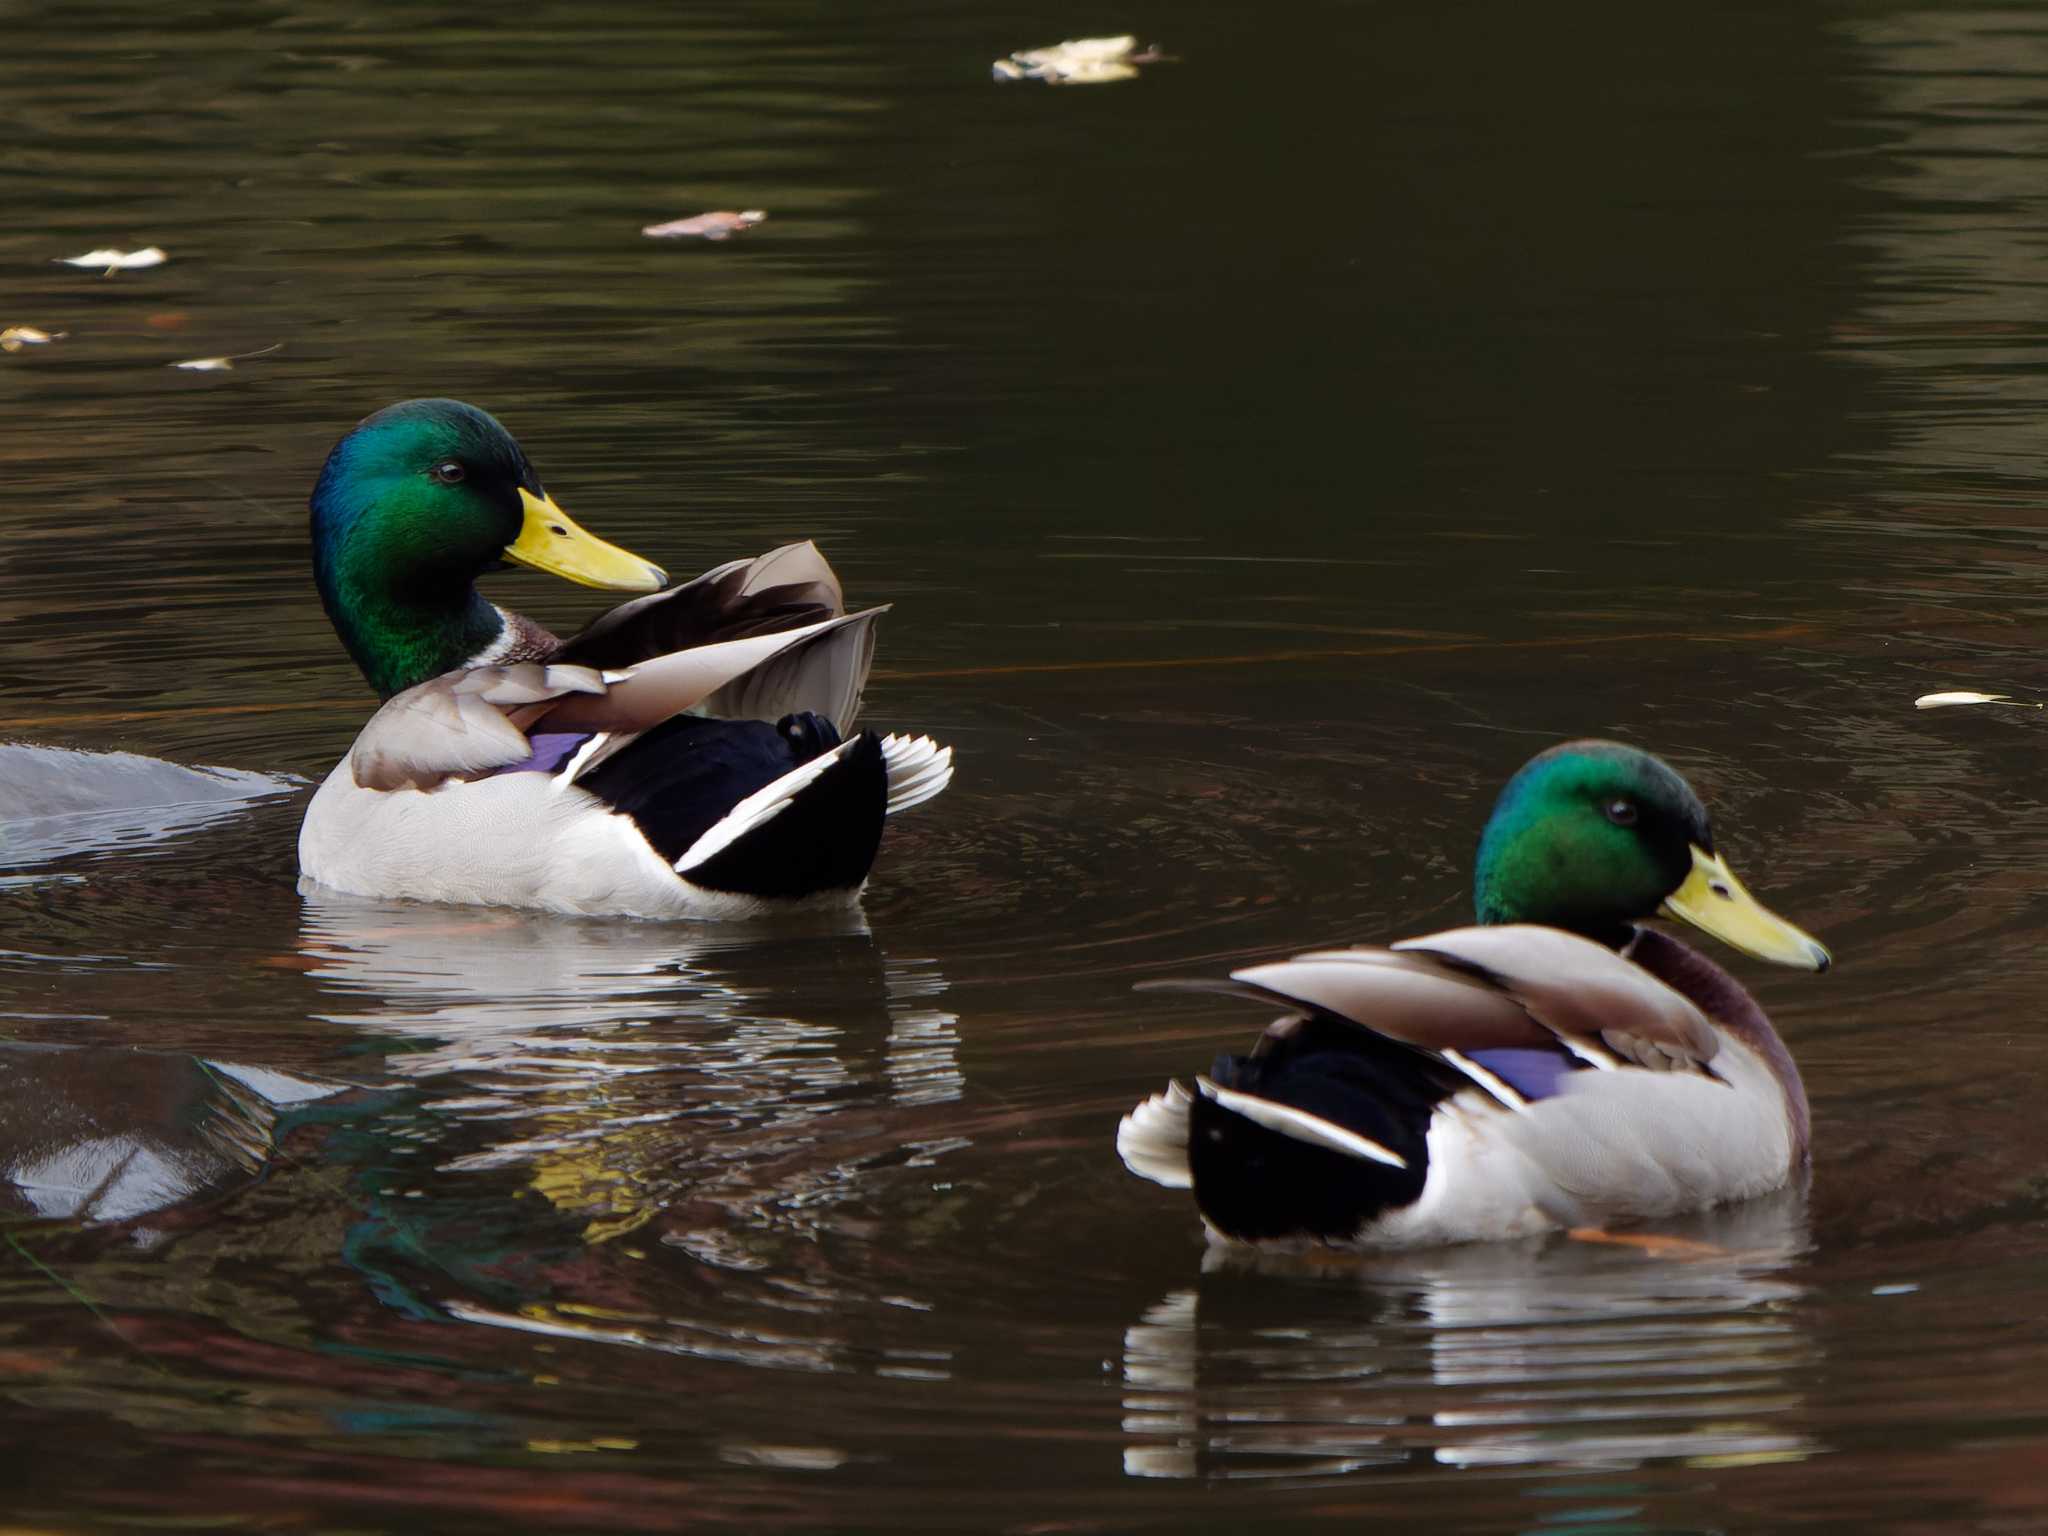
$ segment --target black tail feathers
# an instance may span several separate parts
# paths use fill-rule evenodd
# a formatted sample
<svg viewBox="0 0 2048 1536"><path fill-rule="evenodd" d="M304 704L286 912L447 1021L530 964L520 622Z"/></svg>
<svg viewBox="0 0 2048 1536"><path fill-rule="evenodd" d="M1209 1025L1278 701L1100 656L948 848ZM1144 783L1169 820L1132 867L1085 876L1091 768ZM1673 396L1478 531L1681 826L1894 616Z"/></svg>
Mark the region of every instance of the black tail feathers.
<svg viewBox="0 0 2048 1536"><path fill-rule="evenodd" d="M576 782L631 819L659 855L672 866L745 798L842 745L840 733L828 718L805 711L773 723L677 716L654 727ZM764 897L791 898L860 886L871 867L879 844L887 797L887 773L878 738L863 732L845 752L769 817L687 871L689 881L708 888Z"/></svg>

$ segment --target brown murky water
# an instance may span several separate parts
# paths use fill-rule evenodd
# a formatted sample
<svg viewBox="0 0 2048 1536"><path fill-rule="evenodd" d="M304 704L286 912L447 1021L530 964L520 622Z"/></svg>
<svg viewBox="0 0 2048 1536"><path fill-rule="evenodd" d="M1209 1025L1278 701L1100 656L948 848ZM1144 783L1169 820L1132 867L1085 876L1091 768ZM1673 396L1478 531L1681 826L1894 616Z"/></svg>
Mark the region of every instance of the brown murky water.
<svg viewBox="0 0 2048 1536"><path fill-rule="evenodd" d="M78 814L68 759L0 756L0 1437L5 1516L24 1529L553 1530L2048 1530L2047 725L2035 712L1914 714L1911 698L1941 685L2048 691L2043 409L2048 409L2048 22L2036 11L1831 4L1658 15L1619 5L1191 4L1088 17L1015 5L538 5L498 19L322 3L45 7L0 2L0 321L70 334L0 360L0 735L299 778L203 786L134 764L107 810ZM303 789L349 742L367 703L311 596L302 502L325 448L368 409L422 392L469 397L507 420L572 513L677 571L812 535L861 601L894 600L869 716L957 744L956 787L892 830L862 923L818 933L706 930L300 898L292 849ZM1818 980L1742 964L1804 1065L1817 1120L1811 1191L1672 1228L1717 1248L1688 1260L1560 1241L1335 1264L1218 1265L1184 1201L1124 1175L1109 1146L1121 1110L1258 1024L1230 1003L1130 993L1131 981L1451 922L1492 789L1537 745L1595 732L1654 746L1701 785L1739 869L1842 962ZM1126 85L1062 91L989 82L997 53L1123 25L1179 55ZM769 209L769 223L722 246L642 241L640 225L718 207ZM49 258L154 242L170 262L103 280ZM589 595L508 576L497 597L572 624ZM280 344L224 374L163 365Z"/></svg>

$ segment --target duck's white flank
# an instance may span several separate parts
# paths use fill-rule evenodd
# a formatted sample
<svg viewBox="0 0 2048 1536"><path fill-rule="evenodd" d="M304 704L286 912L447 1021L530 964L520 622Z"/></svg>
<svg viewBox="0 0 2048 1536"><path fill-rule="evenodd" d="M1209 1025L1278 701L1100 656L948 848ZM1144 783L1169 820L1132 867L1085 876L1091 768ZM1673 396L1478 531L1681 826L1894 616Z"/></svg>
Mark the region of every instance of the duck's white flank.
<svg viewBox="0 0 2048 1536"><path fill-rule="evenodd" d="M368 790L357 782L349 758L336 765L313 799L301 830L299 853L304 878L332 889L371 896L398 891L423 900L533 907L572 913L711 919L746 917L796 906L829 908L853 905L859 889L833 890L793 902L709 889L688 880L688 873L786 809L801 790L847 754L858 737L801 765L747 797L698 838L672 868L662 859L630 820L572 782L607 742L600 733L556 773L505 773L430 790ZM953 771L952 750L923 737L882 737L890 815L932 799L948 785Z"/></svg>
<svg viewBox="0 0 2048 1536"><path fill-rule="evenodd" d="M560 776L529 772L501 774L434 790L375 791L358 786L346 757L317 790L301 829L299 851L303 879L340 891L375 897L397 892L427 901L529 907L574 914L697 919L735 919L801 907L846 907L857 903L858 889L826 891L797 903L707 889L678 874L658 855L630 819Z"/></svg>

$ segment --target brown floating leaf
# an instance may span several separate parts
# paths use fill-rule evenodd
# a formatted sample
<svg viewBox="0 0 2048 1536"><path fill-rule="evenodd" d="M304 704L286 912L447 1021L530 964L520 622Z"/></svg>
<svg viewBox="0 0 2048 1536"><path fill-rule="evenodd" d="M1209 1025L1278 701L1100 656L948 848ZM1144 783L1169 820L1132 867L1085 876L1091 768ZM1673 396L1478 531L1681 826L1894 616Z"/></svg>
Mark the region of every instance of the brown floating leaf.
<svg viewBox="0 0 2048 1536"><path fill-rule="evenodd" d="M1155 44L1140 51L1134 35L1126 34L1107 37L1070 39L1049 47L1017 51L993 64L992 73L998 81L1039 80L1053 85L1108 83L1136 77L1138 64L1157 62L1163 56Z"/></svg>
<svg viewBox="0 0 2048 1536"><path fill-rule="evenodd" d="M152 267L168 260L167 253L159 247L151 246L130 253L113 248L99 248L76 257L53 259L62 264L89 269L96 268L103 269L102 276L110 276L117 271Z"/></svg>
<svg viewBox="0 0 2048 1536"><path fill-rule="evenodd" d="M235 362L276 352L282 348L281 342L248 353L200 358L174 362L165 366L188 371L232 371Z"/></svg>
<svg viewBox="0 0 2048 1536"><path fill-rule="evenodd" d="M13 326L0 331L0 350L10 354L28 346L46 345L69 335L62 331L50 333L32 326Z"/></svg>
<svg viewBox="0 0 2048 1536"><path fill-rule="evenodd" d="M660 239L693 237L716 241L728 239L734 234L751 228L768 218L764 210L747 210L743 211L716 211L643 227L643 236Z"/></svg>

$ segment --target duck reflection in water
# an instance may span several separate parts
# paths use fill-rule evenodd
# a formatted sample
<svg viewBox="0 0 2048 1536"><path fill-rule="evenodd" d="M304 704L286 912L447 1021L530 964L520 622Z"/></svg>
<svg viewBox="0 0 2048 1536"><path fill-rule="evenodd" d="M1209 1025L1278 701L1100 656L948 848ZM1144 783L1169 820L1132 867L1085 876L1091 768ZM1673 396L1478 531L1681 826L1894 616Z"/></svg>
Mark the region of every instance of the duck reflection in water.
<svg viewBox="0 0 2048 1536"><path fill-rule="evenodd" d="M927 1165L960 1145L949 1106L963 1091L955 1016L936 1005L947 986L929 962L889 959L857 913L840 914L826 931L608 922L517 910L419 906L316 893L304 907L300 962L329 999L317 1018L370 1036L387 1072L416 1091L373 1128L382 1148L359 1161L369 1211L348 1256L401 1309L511 1322L504 1308L550 1311L553 1297L642 1315L653 1311L651 1267L601 1257L608 1244L637 1260L662 1247L724 1272L802 1269L799 1249L862 1221L853 1213L890 1170Z"/></svg>
<svg viewBox="0 0 2048 1536"><path fill-rule="evenodd" d="M101 1047L0 1044L0 1217L71 1223L136 1223L132 1236L145 1245L159 1235L148 1219L179 1220L189 1210L231 1194L257 1178L276 1149L280 1120L296 1108L329 1097L337 1088L274 1071L184 1055Z"/></svg>
<svg viewBox="0 0 2048 1536"><path fill-rule="evenodd" d="M1553 1238L1366 1256L1210 1250L1199 1285L1168 1294L1124 1333L1125 1474L1169 1478L1317 1478L1422 1465L1626 1468L1665 1459L1726 1465L1803 1459L1823 1448L1792 1424L1820 1349L1802 1325L1802 1289L1782 1273L1809 1247L1805 1192L1800 1187L1751 1203L1659 1225L1659 1240L1622 1244Z"/></svg>

